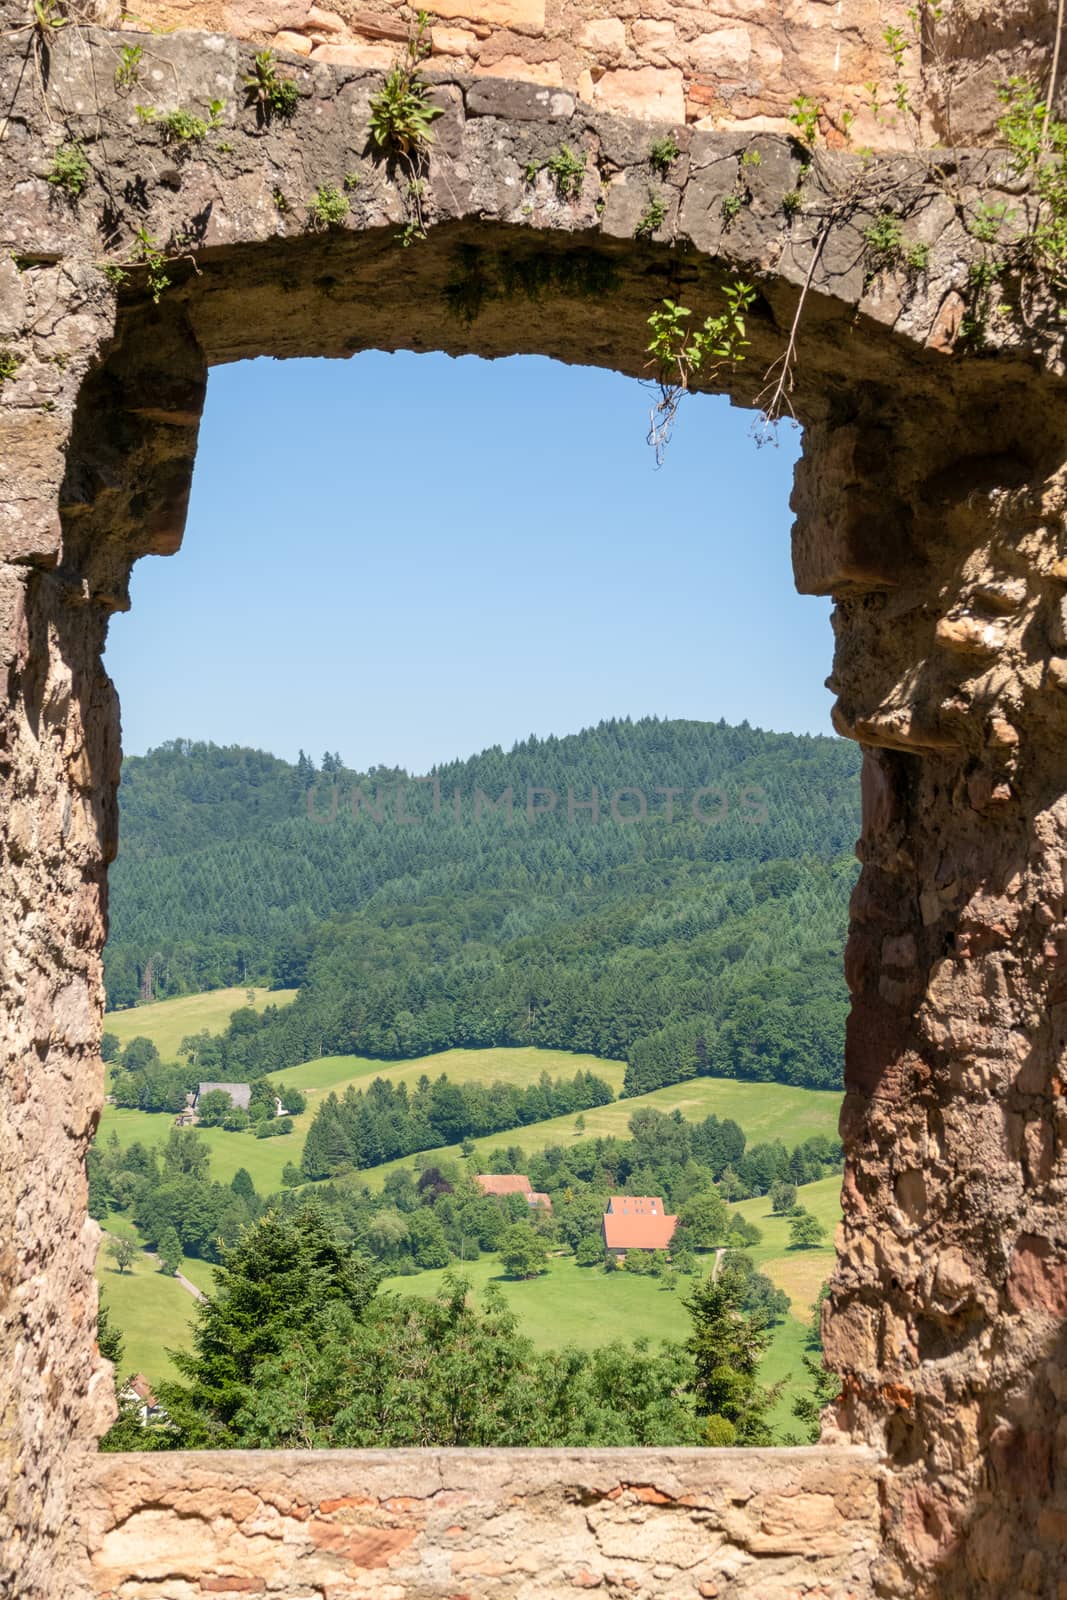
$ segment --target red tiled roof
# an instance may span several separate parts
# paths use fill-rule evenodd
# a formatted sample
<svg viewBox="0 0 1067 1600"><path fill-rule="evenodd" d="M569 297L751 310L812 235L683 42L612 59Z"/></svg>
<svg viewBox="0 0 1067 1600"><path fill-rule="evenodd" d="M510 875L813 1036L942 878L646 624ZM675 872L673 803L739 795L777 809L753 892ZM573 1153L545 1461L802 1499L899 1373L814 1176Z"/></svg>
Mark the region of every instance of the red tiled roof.
<svg viewBox="0 0 1067 1600"><path fill-rule="evenodd" d="M529 1195L532 1191L528 1176L516 1174L479 1174L475 1176L475 1181L487 1195L503 1195L515 1193Z"/></svg>
<svg viewBox="0 0 1067 1600"><path fill-rule="evenodd" d="M131 1378L129 1387L137 1397L140 1400L151 1408L157 1406L157 1400L146 1377L142 1374L138 1373Z"/></svg>
<svg viewBox="0 0 1067 1600"><path fill-rule="evenodd" d="M603 1220L605 1246L610 1250L662 1250L668 1247L676 1228L677 1215L608 1212Z"/></svg>
<svg viewBox="0 0 1067 1600"><path fill-rule="evenodd" d="M622 1195L609 1197L608 1210L611 1214L646 1215L663 1215L665 1211L662 1197Z"/></svg>
<svg viewBox="0 0 1067 1600"><path fill-rule="evenodd" d="M548 1194L544 1192L530 1190L526 1196L527 1202L532 1206L540 1207L548 1211L552 1212L552 1201Z"/></svg>

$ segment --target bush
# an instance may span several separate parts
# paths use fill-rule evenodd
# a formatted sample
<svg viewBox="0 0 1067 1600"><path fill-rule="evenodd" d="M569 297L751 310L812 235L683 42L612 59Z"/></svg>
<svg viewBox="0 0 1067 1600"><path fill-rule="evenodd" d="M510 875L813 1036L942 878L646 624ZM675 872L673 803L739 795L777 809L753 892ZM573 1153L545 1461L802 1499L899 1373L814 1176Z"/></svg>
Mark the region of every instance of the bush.
<svg viewBox="0 0 1067 1600"><path fill-rule="evenodd" d="M577 1265L581 1267L597 1266L604 1260L605 1248L601 1236L591 1234L583 1238L579 1243L575 1252L575 1260Z"/></svg>
<svg viewBox="0 0 1067 1600"><path fill-rule="evenodd" d="M790 1248L797 1249L817 1248L825 1241L826 1229L818 1219L806 1211L802 1209L795 1215L790 1228Z"/></svg>
<svg viewBox="0 0 1067 1600"><path fill-rule="evenodd" d="M649 1275L652 1270L652 1260L651 1255L648 1251L631 1249L626 1252L624 1268L627 1272L643 1275Z"/></svg>
<svg viewBox="0 0 1067 1600"><path fill-rule="evenodd" d="M285 1135L293 1131L294 1124L292 1117L282 1117L258 1122L255 1128L255 1138L262 1139Z"/></svg>

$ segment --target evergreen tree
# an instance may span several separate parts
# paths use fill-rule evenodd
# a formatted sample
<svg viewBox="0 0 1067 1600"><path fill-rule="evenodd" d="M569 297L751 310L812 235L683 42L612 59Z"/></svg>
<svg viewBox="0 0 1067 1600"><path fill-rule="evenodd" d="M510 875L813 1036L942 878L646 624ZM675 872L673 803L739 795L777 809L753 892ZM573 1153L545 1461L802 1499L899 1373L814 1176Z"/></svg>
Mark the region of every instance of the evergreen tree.
<svg viewBox="0 0 1067 1600"><path fill-rule="evenodd" d="M319 1208L310 1203L286 1218L270 1211L238 1238L217 1268L214 1294L195 1307L192 1352L175 1352L173 1359L186 1384L161 1386L164 1402L176 1422L177 1434L189 1447L226 1446L235 1441L234 1419L247 1400L258 1362L285 1349L294 1334L312 1331L333 1306L359 1320L374 1293L378 1275L370 1262L344 1246Z"/></svg>
<svg viewBox="0 0 1067 1600"><path fill-rule="evenodd" d="M709 1275L684 1302L693 1319L693 1331L686 1345L696 1368L693 1386L699 1412L707 1419L709 1444L766 1445L772 1441L765 1416L777 1393L758 1384L758 1370L771 1342L762 1314L744 1312L745 1277L728 1266L715 1278Z"/></svg>

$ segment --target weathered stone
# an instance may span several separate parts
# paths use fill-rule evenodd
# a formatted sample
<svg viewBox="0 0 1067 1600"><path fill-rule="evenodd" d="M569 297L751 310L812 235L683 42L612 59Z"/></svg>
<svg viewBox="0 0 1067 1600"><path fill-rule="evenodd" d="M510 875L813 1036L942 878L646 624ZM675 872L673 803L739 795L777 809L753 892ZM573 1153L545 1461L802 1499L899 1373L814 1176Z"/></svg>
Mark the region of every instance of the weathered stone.
<svg viewBox="0 0 1067 1600"><path fill-rule="evenodd" d="M310 55L313 61L333 66L349 66L372 71L388 70L393 60L393 52L388 46L347 43L322 43L314 46Z"/></svg>
<svg viewBox="0 0 1067 1600"><path fill-rule="evenodd" d="M443 54L461 57L466 55L477 56L480 41L473 32L462 28L435 26L431 34L434 54Z"/></svg>
<svg viewBox="0 0 1067 1600"><path fill-rule="evenodd" d="M718 77L743 78L748 71L752 54L752 39L747 27L721 28L699 35L690 45L688 55L696 71L711 73Z"/></svg>
<svg viewBox="0 0 1067 1600"><path fill-rule="evenodd" d="M490 116L521 121L549 121L569 118L574 112L574 97L564 92L554 92L550 87L493 78L471 85L467 91L466 102L468 114L472 116Z"/></svg>
<svg viewBox="0 0 1067 1600"><path fill-rule="evenodd" d="M526 84L534 84L557 88L562 88L563 74L559 60L530 63L513 56L507 56L491 61L476 69L480 73L513 78L520 72ZM573 108L573 98L567 95L565 104Z"/></svg>
<svg viewBox="0 0 1067 1600"><path fill-rule="evenodd" d="M685 117L685 102L683 78L680 69L648 66L636 69L620 68L605 72L594 87L594 103L612 111L651 121L682 123Z"/></svg>
<svg viewBox="0 0 1067 1600"><path fill-rule="evenodd" d="M630 1483L635 1451L238 1452L97 1459L82 1490L80 1527L90 1590L104 1600L120 1587L125 1600L192 1593L269 1593L281 1600L300 1600L309 1594L454 1596L457 1582L467 1600L490 1600L505 1587L520 1587L525 1600L552 1600L569 1590L637 1590L649 1600L672 1600L682 1592L719 1592L740 1600L785 1600L801 1583L807 1593L864 1596L877 1527L877 1493L872 1454L848 1450L655 1452L656 1483ZM463 1524L450 1521L457 1500L463 1504ZM345 1587L338 1590L338 1561L344 1561Z"/></svg>
<svg viewBox="0 0 1067 1600"><path fill-rule="evenodd" d="M593 18L586 22L578 34L578 43L584 48L593 52L600 63L607 65L615 64L626 47L626 34L624 22L618 17L603 18Z"/></svg>
<svg viewBox="0 0 1067 1600"><path fill-rule="evenodd" d="M893 162L893 182L916 184L924 218L939 218L921 285L868 283L859 210L817 253L813 229L792 227L779 202L799 160L790 140L760 139L761 166L741 168L751 129L819 76L750 91L709 70L728 133L693 132L682 125L682 69L632 68L630 54L607 66L580 116L570 88L432 74L434 101L445 109L427 165L426 239L400 259L391 241L409 215L405 188L365 155L369 102L395 52L396 16L344 16L319 50L351 54L289 64L300 93L294 118L263 125L242 106L252 51L217 33L151 37L147 89L162 105L226 103L226 140L161 165L157 131L138 123L125 96L94 101L119 49L137 35L65 29L49 47L47 84L23 73L25 48L12 34L0 59L10 136L0 141L0 305L19 366L0 391L0 1035L5 1039L6 1118L0 1119L0 1198L19 1231L0 1240L0 1451L9 1486L0 1512L0 1588L5 1600L82 1600L90 1582L102 1595L190 1600L208 1584L260 1581L281 1600L315 1591L330 1600L560 1592L562 1572L602 1576L602 1588L671 1599L705 1589L726 1595L868 1597L870 1548L879 1514L878 1596L990 1597L1050 1583L1061 1564L1064 1511L1053 1476L1066 1384L1067 1224L1062 1209L1061 1140L1067 1135L1067 662L1057 643L1061 540L1067 510L1065 382L1047 346L1021 326L977 359L939 353L929 331L979 251L919 158ZM489 357L531 350L646 376L649 305L669 286L703 318L719 306L723 279L757 282L744 367L703 375L744 405L780 372L789 330L807 287L783 394L804 426L793 561L799 584L834 597L836 726L865 744L862 873L853 896L846 976L852 992L841 1129L847 1152L838 1261L825 1322L826 1350L843 1379L827 1439L869 1440L882 1459L877 1483L870 1463L835 1449L786 1454L146 1459L92 1465L78 1456L108 1419L108 1375L93 1348L94 1227L85 1217L84 1152L102 1094L99 1031L106 864L114 856L119 762L117 708L100 659L110 611L126 606L132 560L181 538L208 364L269 355L349 355L358 349L440 349ZM819 61L842 92L872 73L865 56L885 21L872 4L843 28L824 7L796 15L721 14L724 28L745 27L755 63ZM588 13L525 45L512 27L487 41L484 64L570 76L602 71L589 48L575 42ZM44 175L58 125L90 116L108 184L96 176L79 207L58 206ZM649 112L680 144L658 237L631 239L648 195ZM304 225L308 194L363 164L364 179L341 226L317 233ZM180 241L156 306L135 258L134 230ZM314 32L309 6L281 4L232 13L266 38ZM805 180L813 212L864 167L857 158L825 151ZM143 196L116 220L111 257L129 272L119 302L100 269L99 217L114 195ZM527 180L564 142L587 161L581 193L562 197L548 179ZM679 48L712 29L672 7L641 19L671 25ZM72 1565L72 1503L84 1501L88 1564ZM728 228L721 203L742 179L747 199ZM963 192L985 157L955 156ZM497 24L456 12L482 42ZM669 27L634 31L666 52Z"/></svg>
<svg viewBox="0 0 1067 1600"><path fill-rule="evenodd" d="M310 39L299 33L283 30L274 36L273 45L276 50L301 56L310 56L313 47Z"/></svg>
<svg viewBox="0 0 1067 1600"><path fill-rule="evenodd" d="M545 0L435 0L434 12L438 17L484 23L524 33L542 34L545 28Z"/></svg>

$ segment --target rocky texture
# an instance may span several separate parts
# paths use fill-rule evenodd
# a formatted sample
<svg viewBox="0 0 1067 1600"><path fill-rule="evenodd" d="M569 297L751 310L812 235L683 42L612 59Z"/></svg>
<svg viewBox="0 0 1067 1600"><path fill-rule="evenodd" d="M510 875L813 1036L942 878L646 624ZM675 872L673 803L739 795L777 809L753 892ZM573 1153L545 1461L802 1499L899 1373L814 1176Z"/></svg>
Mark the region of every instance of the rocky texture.
<svg viewBox="0 0 1067 1600"><path fill-rule="evenodd" d="M200 1600L204 1594L333 1600L458 1600L518 1596L532 1600L589 1592L640 1599L789 1600L796 1596L865 1600L878 1520L874 1456L864 1451L510 1451L271 1452L96 1458L87 1488L81 1524L90 1592L103 1600Z"/></svg>
<svg viewBox="0 0 1067 1600"><path fill-rule="evenodd" d="M851 133L857 146L910 149L919 121L926 136L963 145L989 136L1000 110L996 90L1015 72L1043 82L1049 69L1055 10L1040 0L1009 0L992 7L973 0L946 0L925 10L925 26L917 31L907 0L854 0L846 7L819 4L780 7L753 0L690 0L682 6L666 0L530 0L436 0L431 44L436 64L566 87L594 105L635 116L745 132L788 131L791 102L801 93L822 107L822 132L841 141L846 111L857 117ZM398 0L337 0L334 9L308 0L148 0L130 11L134 28L216 30L337 65L382 68L406 39L415 11ZM896 72L883 35L887 26L899 27L908 43L903 76L917 117L871 107L893 107ZM115 26L119 0L95 0L94 20Z"/></svg>
<svg viewBox="0 0 1067 1600"><path fill-rule="evenodd" d="M917 158L864 164L821 154L802 183L794 144L683 128L666 178L649 166L649 138L668 127L587 109L560 83L439 74L437 140L425 177L426 240L400 250L406 179L366 155L368 103L380 80L357 67L290 58L299 98L292 121L260 125L241 102L252 51L223 36L137 37L145 53L136 91L113 88L118 53L134 36L69 27L43 46L16 32L0 57L0 247L0 639L5 677L0 740L5 1107L0 1192L14 1224L0 1253L0 1437L6 1484L0 1527L0 1591L15 1600L73 1594L71 1508L85 1482L84 1447L107 1421L107 1379L93 1353L92 1231L84 1216L84 1152L99 1106L100 969L106 864L114 848L119 723L99 651L137 555L174 550L181 537L207 366L250 356L345 356L369 347L506 355L527 350L647 376L648 313L669 293L703 316L719 308L722 279L740 271L756 285L745 364L710 379L747 405L774 384L805 285L788 396L807 431L795 493L794 568L801 589L835 595L837 726L865 745L865 825L846 967L854 998L847 1057L845 1224L825 1337L845 1386L836 1429L885 1453L879 1595L1062 1594L1067 1310L1065 744L1067 705L1067 405L1057 342L1000 320L978 355L960 346L973 244L962 218L998 178L996 156L956 159L949 189ZM101 1463L88 1537L98 1561L136 1530L181 1526L171 1473L224 1472L218 1463ZM906 241L928 246L926 266L906 276L870 259L863 232L890 197L902 211ZM201 111L223 100L220 127L201 141L177 142L133 106ZM56 148L75 138L86 148L91 181L77 200L47 182ZM565 143L587 160L580 194L561 200L543 165ZM317 188L346 184L351 206L342 224L322 227L309 209ZM651 1452L640 1475L589 1469L592 1484L667 1483ZM808 1470L843 1471L830 1456L779 1458L795 1488ZM655 1558L636 1581L677 1594L677 1567ZM523 1460L556 1518L570 1501ZM260 1493L226 1478L253 1520ZM315 1501L341 1498L343 1462ZM598 36L625 63L618 27ZM465 471L479 470L476 418ZM509 1583L523 1552L508 1544Z"/></svg>

